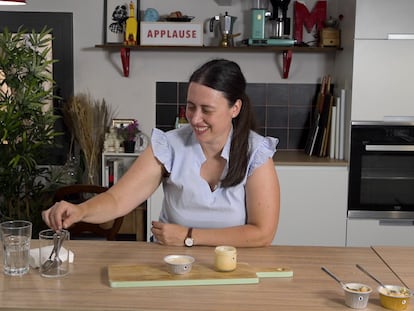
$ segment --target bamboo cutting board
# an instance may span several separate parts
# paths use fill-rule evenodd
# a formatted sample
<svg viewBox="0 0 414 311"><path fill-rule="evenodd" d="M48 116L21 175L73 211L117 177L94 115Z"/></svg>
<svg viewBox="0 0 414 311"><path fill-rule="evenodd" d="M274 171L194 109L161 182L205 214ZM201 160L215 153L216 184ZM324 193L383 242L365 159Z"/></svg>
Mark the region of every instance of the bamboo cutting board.
<svg viewBox="0 0 414 311"><path fill-rule="evenodd" d="M278 268L255 269L246 263L238 263L237 269L231 272L219 272L215 271L213 266L209 266L195 263L189 273L181 275L174 275L169 273L164 263L150 265L141 265L119 266L113 265L108 267L108 276L110 286L115 288L128 287L145 287L168 286L206 285L243 284L254 284L259 282L259 277L293 277L293 271L288 269Z"/></svg>

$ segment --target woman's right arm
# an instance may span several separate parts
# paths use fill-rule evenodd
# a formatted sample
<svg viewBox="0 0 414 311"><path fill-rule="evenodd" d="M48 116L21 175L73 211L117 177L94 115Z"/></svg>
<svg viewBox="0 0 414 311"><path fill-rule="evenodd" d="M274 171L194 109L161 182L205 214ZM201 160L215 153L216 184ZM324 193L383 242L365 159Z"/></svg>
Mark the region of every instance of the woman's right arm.
<svg viewBox="0 0 414 311"><path fill-rule="evenodd" d="M133 164L117 183L106 191L78 205L72 204L65 201L57 202L50 208L42 212L43 219L48 226L56 230L69 227L74 223L81 221L92 223L102 223L127 214L147 199L159 186L164 172L164 167L154 156L151 146L149 146L136 160Z"/></svg>

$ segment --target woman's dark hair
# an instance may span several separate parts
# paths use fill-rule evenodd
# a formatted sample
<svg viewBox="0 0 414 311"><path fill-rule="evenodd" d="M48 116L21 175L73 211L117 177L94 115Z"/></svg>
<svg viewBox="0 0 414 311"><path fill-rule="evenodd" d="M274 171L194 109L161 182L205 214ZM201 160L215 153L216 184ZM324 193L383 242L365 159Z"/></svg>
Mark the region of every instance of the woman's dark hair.
<svg viewBox="0 0 414 311"><path fill-rule="evenodd" d="M206 63L196 70L191 76L189 82L194 82L208 87L221 92L228 101L229 107L232 107L239 98L242 103L241 109L239 115L232 120L233 124L233 135L230 149L229 162L229 167L227 175L221 182L221 187L230 187L239 184L243 179L246 172L248 161L249 141L248 141L250 130L255 130L255 122L249 98L246 93L246 80L238 64L232 61L221 59L216 59Z"/></svg>

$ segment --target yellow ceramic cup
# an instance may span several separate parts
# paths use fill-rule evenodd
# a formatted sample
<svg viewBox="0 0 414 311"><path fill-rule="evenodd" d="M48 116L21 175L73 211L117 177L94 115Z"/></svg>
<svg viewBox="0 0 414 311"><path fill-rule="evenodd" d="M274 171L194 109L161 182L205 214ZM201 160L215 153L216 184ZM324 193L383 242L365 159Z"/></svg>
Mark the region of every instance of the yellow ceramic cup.
<svg viewBox="0 0 414 311"><path fill-rule="evenodd" d="M237 266L237 251L235 247L231 246L217 246L215 249L215 256L214 265L216 270L222 272L227 272L235 270Z"/></svg>
<svg viewBox="0 0 414 311"><path fill-rule="evenodd" d="M405 310L409 307L410 298L414 294L410 290L404 287L392 285L385 285L386 288L379 286L377 290L378 290L380 297L380 302L383 307L391 310L398 311Z"/></svg>

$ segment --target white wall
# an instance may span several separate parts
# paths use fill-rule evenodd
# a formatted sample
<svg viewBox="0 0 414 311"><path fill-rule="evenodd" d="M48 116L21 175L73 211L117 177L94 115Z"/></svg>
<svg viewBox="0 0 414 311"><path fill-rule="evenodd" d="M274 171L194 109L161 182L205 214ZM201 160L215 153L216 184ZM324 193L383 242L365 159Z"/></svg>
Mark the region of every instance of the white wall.
<svg viewBox="0 0 414 311"><path fill-rule="evenodd" d="M270 53L219 53L197 52L188 53L168 52L145 52L131 51L130 77L122 77L121 68L122 68L119 53L110 53L104 50L95 48L95 44L103 44L103 30L104 0L28 0L28 4L23 7L0 6L1 11L12 11L73 12L74 24L74 78L75 92L90 92L92 96L98 99L103 98L117 110L117 118L136 118L139 122L143 131L148 133L155 124L155 81L187 81L190 74L198 65L214 57L224 57L239 62L249 83L314 83L319 81L322 76L333 73L334 56L330 54L310 54L302 53L294 54L288 81L281 79L281 55ZM235 24L235 33L244 31L243 39L249 36L249 19L250 1L240 0L232 0L232 7L218 6L214 0L141 0L141 10L150 7L154 7L162 14L167 14L172 11L180 10L187 15L196 16L195 22L205 22L211 17L228 11L230 15L238 17ZM328 11L334 8L337 0L329 0L328 5ZM311 9L316 0L303 1ZM211 33L206 33L206 43L210 43ZM291 12L294 1L291 1L290 6Z"/></svg>

